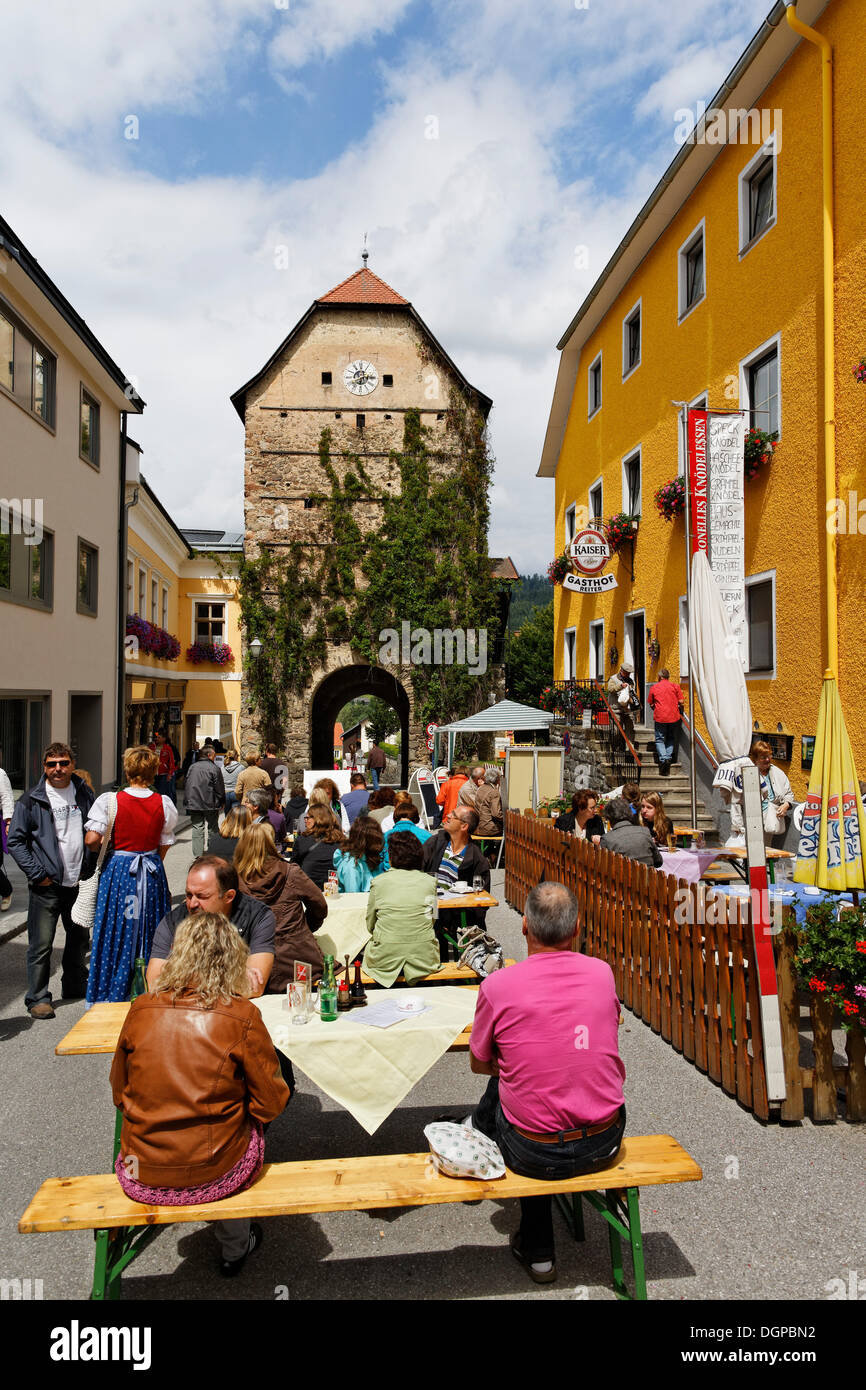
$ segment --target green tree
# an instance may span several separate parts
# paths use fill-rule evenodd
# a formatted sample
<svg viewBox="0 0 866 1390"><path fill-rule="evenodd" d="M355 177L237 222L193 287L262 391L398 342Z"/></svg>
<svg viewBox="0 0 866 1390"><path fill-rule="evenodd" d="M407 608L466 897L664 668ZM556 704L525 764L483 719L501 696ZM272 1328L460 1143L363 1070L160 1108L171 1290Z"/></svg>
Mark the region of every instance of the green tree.
<svg viewBox="0 0 866 1390"><path fill-rule="evenodd" d="M509 696L516 700L537 704L541 691L553 682L554 612L554 606L552 601L545 607L535 609L516 636L509 636L506 649L506 689Z"/></svg>
<svg viewBox="0 0 866 1390"><path fill-rule="evenodd" d="M365 717L370 720L370 736L377 742L382 742L394 729L399 727L399 718L394 709L377 697L372 697L369 701Z"/></svg>

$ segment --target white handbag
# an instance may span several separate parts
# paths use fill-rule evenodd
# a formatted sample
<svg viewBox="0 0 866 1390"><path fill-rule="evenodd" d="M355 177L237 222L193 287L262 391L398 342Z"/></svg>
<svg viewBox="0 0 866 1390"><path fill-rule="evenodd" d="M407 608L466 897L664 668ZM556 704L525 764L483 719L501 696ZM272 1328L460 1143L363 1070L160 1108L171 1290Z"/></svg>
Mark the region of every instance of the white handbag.
<svg viewBox="0 0 866 1390"><path fill-rule="evenodd" d="M112 792L108 825L102 840L96 867L91 877L78 885L78 893L71 910L71 919L77 925L88 930L92 929L95 917L100 877L103 864L112 835L117 809L117 794Z"/></svg>

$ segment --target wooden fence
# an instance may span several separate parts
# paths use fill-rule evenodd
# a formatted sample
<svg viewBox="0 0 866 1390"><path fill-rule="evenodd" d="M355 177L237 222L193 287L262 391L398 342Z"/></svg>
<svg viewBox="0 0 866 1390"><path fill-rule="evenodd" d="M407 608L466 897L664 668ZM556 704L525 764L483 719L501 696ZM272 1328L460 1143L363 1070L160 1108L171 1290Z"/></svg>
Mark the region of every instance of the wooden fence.
<svg viewBox="0 0 866 1390"><path fill-rule="evenodd" d="M760 1018L757 975L753 968L748 899L724 897L705 884L689 884L556 831L550 821L506 812L506 900L521 913L528 893L542 878L566 884L577 896L582 926L581 950L609 961L621 1002L697 1067L763 1120L770 1116ZM812 1088L812 1119L833 1122L837 1114L837 1088L847 1090L847 1119L866 1120L866 1068L862 1033L848 1033L848 1067L833 1068L832 1006L819 999L812 1006L815 1067L806 1070L800 1063L800 1002L793 966L794 934L788 927L774 938L787 1095L779 1110L781 1120L796 1121L805 1116L804 1089Z"/></svg>

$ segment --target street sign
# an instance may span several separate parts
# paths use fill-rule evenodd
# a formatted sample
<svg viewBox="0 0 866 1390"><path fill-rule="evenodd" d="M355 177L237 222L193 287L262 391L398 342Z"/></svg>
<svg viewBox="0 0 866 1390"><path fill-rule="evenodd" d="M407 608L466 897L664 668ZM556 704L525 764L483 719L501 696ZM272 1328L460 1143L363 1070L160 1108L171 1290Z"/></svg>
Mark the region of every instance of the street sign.
<svg viewBox="0 0 866 1390"><path fill-rule="evenodd" d="M598 575L610 558L611 553L609 544L602 532L594 528L587 528L576 535L570 545L569 552L571 558L580 572L589 575Z"/></svg>
<svg viewBox="0 0 866 1390"><path fill-rule="evenodd" d="M428 736L432 736L438 728L438 725L434 723L428 723L426 727L426 732Z"/></svg>

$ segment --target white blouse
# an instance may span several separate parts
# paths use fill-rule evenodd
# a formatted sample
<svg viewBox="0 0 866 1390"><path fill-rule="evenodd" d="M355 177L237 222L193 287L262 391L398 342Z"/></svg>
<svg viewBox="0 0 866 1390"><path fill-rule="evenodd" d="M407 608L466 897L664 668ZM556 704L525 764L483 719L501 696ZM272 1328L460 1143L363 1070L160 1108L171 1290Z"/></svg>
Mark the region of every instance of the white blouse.
<svg viewBox="0 0 866 1390"><path fill-rule="evenodd" d="M90 810L85 825L85 831L92 831L104 835L108 827L110 814L112 793L108 792L98 796ZM162 795L162 800L164 815L164 823L160 838L160 844L170 846L175 843L173 831L178 819L178 809L167 795ZM141 800L153 794L150 789L135 787L125 787L124 792Z"/></svg>

